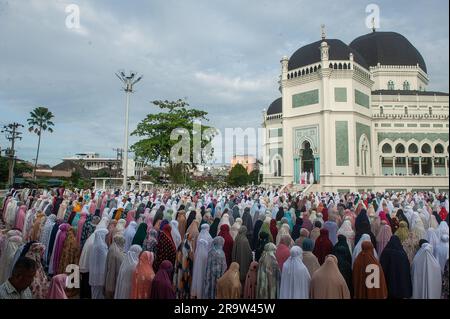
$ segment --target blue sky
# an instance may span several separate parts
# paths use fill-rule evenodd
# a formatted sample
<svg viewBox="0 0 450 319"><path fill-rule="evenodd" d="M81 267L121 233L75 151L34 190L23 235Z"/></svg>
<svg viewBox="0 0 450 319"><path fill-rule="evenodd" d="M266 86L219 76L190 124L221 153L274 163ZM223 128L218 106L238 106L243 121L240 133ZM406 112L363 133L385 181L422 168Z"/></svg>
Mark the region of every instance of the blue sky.
<svg viewBox="0 0 450 319"><path fill-rule="evenodd" d="M350 0L337 1L271 0L194 0L124 1L102 0L89 1L63 0L0 0L0 126L15 121L25 124L30 111L37 106L47 106L55 115L55 133L44 133L39 163L57 164L61 158L79 152L95 151L104 156L114 156L113 148L123 146L124 124L124 95L114 74L118 69L135 70L144 75L131 99L130 126L132 130L146 114L157 111L149 102L156 99L170 99L186 98L191 105L209 111L210 124L222 130L226 127L260 127L262 120L261 111L280 95L277 82L280 69L279 59L284 55L290 56L301 46L320 39L320 24L326 24L327 37L340 39L349 44L357 36L370 32L365 26L366 6L371 3L379 5L381 12L381 31L396 31L407 37L421 52L427 64L430 81L429 90L449 91L448 71L449 63L448 0L408 1L372 1ZM23 140L18 142L17 151L20 158L30 160L35 157L37 137L25 131ZM65 7L70 4L77 4L80 9L81 30L67 29ZM5 149L8 141L0 135L0 147Z"/></svg>

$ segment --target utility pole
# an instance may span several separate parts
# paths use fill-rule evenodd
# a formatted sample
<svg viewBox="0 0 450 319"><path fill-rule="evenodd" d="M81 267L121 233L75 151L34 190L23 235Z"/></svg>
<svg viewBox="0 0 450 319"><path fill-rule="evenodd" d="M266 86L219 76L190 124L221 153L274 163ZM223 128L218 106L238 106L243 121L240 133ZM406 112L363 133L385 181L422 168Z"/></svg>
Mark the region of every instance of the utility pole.
<svg viewBox="0 0 450 319"><path fill-rule="evenodd" d="M115 148L112 150L116 152L116 159L122 163L123 159L123 149L121 148ZM116 171L116 175L119 174L121 174L121 169L120 165L118 165Z"/></svg>
<svg viewBox="0 0 450 319"><path fill-rule="evenodd" d="M10 186L14 184L14 176L15 154L15 140L17 139L21 140L23 138L20 136L22 133L18 131L19 127L25 127L21 124L15 122L4 126L1 132L5 134L7 140L11 141L11 147L5 150L5 154L9 159L9 164L8 183Z"/></svg>
<svg viewBox="0 0 450 319"><path fill-rule="evenodd" d="M125 138L124 149L123 170L123 191L125 192L127 189L128 167L128 142L129 128L128 130L129 122L129 104L130 94L133 93L133 86L142 79L143 76L138 77L135 81L134 79L137 75L137 72L130 72L130 76L126 76L124 71L119 71L116 75L122 82L124 85L124 90L126 94L126 104L125 127Z"/></svg>

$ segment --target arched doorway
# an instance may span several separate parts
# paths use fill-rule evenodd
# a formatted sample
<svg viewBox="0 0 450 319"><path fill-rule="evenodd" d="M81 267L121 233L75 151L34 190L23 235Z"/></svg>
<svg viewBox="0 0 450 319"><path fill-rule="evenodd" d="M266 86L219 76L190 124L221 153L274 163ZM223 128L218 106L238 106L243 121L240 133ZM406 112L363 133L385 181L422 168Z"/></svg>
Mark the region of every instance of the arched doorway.
<svg viewBox="0 0 450 319"><path fill-rule="evenodd" d="M310 173L316 174L315 173L315 160L311 146L310 142L309 141L305 141L302 145L302 147L300 151L301 158L300 167L300 174L304 174L306 171L308 174L305 183L310 183ZM300 181L302 179L301 175L300 177Z"/></svg>

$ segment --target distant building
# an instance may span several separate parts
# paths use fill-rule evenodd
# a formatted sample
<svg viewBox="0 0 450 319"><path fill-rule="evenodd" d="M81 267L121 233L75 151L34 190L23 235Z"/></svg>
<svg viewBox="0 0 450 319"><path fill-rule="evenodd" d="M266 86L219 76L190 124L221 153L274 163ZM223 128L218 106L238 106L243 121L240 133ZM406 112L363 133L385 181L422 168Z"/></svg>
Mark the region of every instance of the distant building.
<svg viewBox="0 0 450 319"><path fill-rule="evenodd" d="M45 176L60 177L70 177L74 171L79 170L82 176L89 177L94 175L101 170L105 171L113 176L117 176L122 174L123 169L122 158L116 158L100 157L98 153L91 152L89 153L78 153L71 157L62 158L63 162L51 168L49 166L43 174L48 174ZM133 178L136 180L140 180L144 174L144 163L133 159L128 159L128 177Z"/></svg>
<svg viewBox="0 0 450 319"><path fill-rule="evenodd" d="M258 169L259 166L256 157L255 157L251 155L236 155L232 157L231 162L231 167L232 169L235 165L240 164L246 169L248 173L251 173L253 170Z"/></svg>
<svg viewBox="0 0 450 319"><path fill-rule="evenodd" d="M121 168L122 164L122 160L119 158L112 158L100 157L98 153L79 153L74 155L76 156L63 158L63 161L72 162L76 162L83 166L85 169L93 171L102 169L106 169L117 170ZM130 163L129 166L130 168Z"/></svg>

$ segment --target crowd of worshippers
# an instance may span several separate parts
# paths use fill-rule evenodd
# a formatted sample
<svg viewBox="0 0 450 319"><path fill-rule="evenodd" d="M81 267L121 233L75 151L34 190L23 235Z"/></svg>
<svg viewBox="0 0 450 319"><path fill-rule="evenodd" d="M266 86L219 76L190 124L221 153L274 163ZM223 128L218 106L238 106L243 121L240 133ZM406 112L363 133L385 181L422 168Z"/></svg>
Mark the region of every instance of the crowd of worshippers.
<svg viewBox="0 0 450 319"><path fill-rule="evenodd" d="M95 190L69 190L62 188L44 191L26 189L9 191L1 208L0 259L0 299L65 299L69 298L114 299L343 299L395 298L436 299L448 298L449 236L448 218L449 204L447 195L428 192L390 193L301 193L284 189L253 187L195 190L184 188L157 188L143 192L130 192ZM74 276L74 270L79 271L79 276Z"/></svg>

